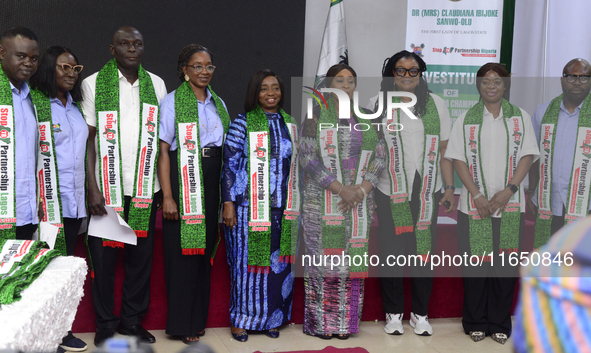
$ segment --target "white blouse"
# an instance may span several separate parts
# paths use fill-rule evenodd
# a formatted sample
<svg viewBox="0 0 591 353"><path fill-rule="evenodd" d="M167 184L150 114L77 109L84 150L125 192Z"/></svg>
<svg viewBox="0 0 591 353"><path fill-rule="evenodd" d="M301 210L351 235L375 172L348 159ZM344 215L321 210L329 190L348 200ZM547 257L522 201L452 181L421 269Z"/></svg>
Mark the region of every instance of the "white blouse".
<svg viewBox="0 0 591 353"><path fill-rule="evenodd" d="M400 124L404 126L400 133L403 146L404 168L406 176L409 196L410 201L415 175L417 171L422 177L425 143L424 128L422 119L412 119L405 113L401 110L400 119ZM436 106L440 121L440 141L448 141L451 131L451 121L449 111L444 100L431 92L431 94ZM380 175L377 187L383 194L390 195L390 173L385 169ZM438 191L442 188L442 175L440 165L439 167L439 176L436 182L435 190Z"/></svg>
<svg viewBox="0 0 591 353"><path fill-rule="evenodd" d="M504 124L502 107L498 117L495 119L485 106L481 130L481 151L482 171L489 201L498 192L506 188L507 184L506 177L506 169L508 157L507 146L507 132ZM448 144L445 157L450 160L459 160L465 162L466 158L463 128L466 112L463 112L454 124ZM539 151L532 125L530 115L520 107L522 113L524 128L524 136L523 143L519 158L529 155L534 155L534 163L539 157ZM463 185L458 207L459 211L468 214L468 189ZM525 200L523 186L519 191L521 195L521 212L525 212ZM491 217L500 218L501 214L496 212Z"/></svg>

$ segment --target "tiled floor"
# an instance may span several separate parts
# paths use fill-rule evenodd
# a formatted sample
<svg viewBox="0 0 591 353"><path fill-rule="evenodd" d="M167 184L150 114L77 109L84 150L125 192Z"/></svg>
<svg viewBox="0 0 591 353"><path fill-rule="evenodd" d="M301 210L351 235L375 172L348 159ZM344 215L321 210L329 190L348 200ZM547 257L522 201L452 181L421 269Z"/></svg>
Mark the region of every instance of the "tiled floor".
<svg viewBox="0 0 591 353"><path fill-rule="evenodd" d="M282 328L280 339L271 339L263 334L249 334L249 340L244 343L238 342L231 337L229 328L219 328L207 329L206 335L200 341L206 343L217 353L227 352L248 353L257 351L268 352L278 352L296 350L319 350L327 346L332 346L340 348L351 347L363 347L372 353L391 351L419 353L424 352L442 353L465 352L493 352L497 353L512 352L512 340L508 341L505 345L501 345L488 337L483 341L476 343L463 333L460 319L430 319L435 335L428 337L418 336L414 334L408 322L404 322L405 333L401 336L386 335L383 330L384 322L362 322L359 333L354 335L346 341L335 339L328 341L302 334L302 325L292 325ZM156 353L175 353L186 347L180 340L170 340L163 330L152 331L158 341L152 347ZM95 333L81 333L75 335L89 343L89 352L94 351L93 339Z"/></svg>

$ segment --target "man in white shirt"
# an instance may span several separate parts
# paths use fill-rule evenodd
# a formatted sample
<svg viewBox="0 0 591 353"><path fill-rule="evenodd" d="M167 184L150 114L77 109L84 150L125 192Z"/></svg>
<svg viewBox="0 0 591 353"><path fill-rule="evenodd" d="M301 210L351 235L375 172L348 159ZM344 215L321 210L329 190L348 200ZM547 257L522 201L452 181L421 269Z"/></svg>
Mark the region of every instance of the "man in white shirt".
<svg viewBox="0 0 591 353"><path fill-rule="evenodd" d="M117 259L118 248L124 244L107 241L98 237L88 236L88 244L93 270L92 292L97 328L94 341L97 346L107 339L113 336L118 326L121 334L138 336L143 342L154 343L156 338L141 326L141 319L147 312L149 303L150 275L152 260L155 220L158 196L154 195L148 202L152 202L147 236L138 236L137 245L125 245L125 275L122 300L121 319L113 313L114 301L115 266ZM120 167L119 190L124 196L122 215L128 220L132 197L135 203L134 185L138 160L138 146L140 142L142 127L140 123L143 104L140 100L140 78L147 76L140 65L144 49L143 37L139 31L129 26L123 26L115 32L109 49L114 57L118 74L118 93L116 86L111 88L114 100L118 94L119 105L117 133L122 132L114 146L119 149ZM104 128L100 129L97 137L97 100L105 101L104 96L99 100L97 93L104 94L105 89L101 86L97 92L97 78L102 82L98 72L82 81L83 101L81 105L89 128L88 155L88 206L92 216L101 216L107 213L105 207L105 195L99 186L102 180L99 176L99 140ZM164 80L148 72L157 101L151 104L157 108L157 103L167 94ZM153 192L160 194L160 185L154 172ZM152 94L152 87L142 87L143 95L148 89ZM101 72L108 70L109 62ZM111 201L112 195L107 195Z"/></svg>

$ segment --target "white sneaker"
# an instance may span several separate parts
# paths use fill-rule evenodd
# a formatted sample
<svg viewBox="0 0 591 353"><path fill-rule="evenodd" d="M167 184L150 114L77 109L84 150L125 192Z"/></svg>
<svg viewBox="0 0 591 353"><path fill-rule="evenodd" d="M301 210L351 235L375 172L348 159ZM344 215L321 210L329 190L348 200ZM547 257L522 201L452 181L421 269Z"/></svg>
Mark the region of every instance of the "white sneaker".
<svg viewBox="0 0 591 353"><path fill-rule="evenodd" d="M403 326L401 321L402 319L403 313L397 314L386 313L386 324L384 328L384 331L389 334L396 335L402 335L404 332Z"/></svg>
<svg viewBox="0 0 591 353"><path fill-rule="evenodd" d="M418 335L424 336L428 336L432 335L433 331L431 326L428 321L428 316L423 316L417 315L411 312L410 317L410 326L414 328L414 333Z"/></svg>

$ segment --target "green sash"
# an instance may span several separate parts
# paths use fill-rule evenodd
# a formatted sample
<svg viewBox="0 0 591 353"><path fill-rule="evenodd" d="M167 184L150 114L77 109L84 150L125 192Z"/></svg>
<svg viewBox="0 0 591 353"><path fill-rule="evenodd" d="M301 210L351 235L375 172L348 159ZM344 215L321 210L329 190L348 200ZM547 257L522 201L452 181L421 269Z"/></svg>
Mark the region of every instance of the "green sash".
<svg viewBox="0 0 591 353"><path fill-rule="evenodd" d="M270 187L270 151L271 145L268 119L258 104L255 109L246 115L246 134L248 142L248 183L250 199L249 214L248 255L248 271L252 273L269 273L271 261L270 255L271 243L271 216ZM290 175L288 183L287 197L285 210L282 218L280 244L280 262L292 263L291 238L292 227L297 224L299 212L299 193L297 187L298 166L297 161L297 125L295 119L279 108L279 112L283 119L291 136L292 148Z"/></svg>
<svg viewBox="0 0 591 353"><path fill-rule="evenodd" d="M59 230L54 248L59 251L61 255L67 256L66 245L63 227L62 216L61 194L59 188L59 178L57 162L57 156L55 150L55 141L53 133L53 128L51 106L50 99L45 94L38 90L31 90L30 94L37 113L37 117L39 133L39 144L37 164L37 178L40 195L41 204L44 212L44 217L42 221L50 223L59 228Z"/></svg>
<svg viewBox="0 0 591 353"><path fill-rule="evenodd" d="M538 249L548 242L551 234L552 215L552 176L555 141L559 112L564 95L560 95L551 101L542 119L539 145L540 153L538 195L538 212L535 225L534 248ZM567 224L586 217L588 213L591 188L591 179L588 175L588 167L591 156L591 99L589 95L584 101L579 114L575 153L573 157L573 164L567 197L567 204L565 208L565 224Z"/></svg>
<svg viewBox="0 0 591 353"><path fill-rule="evenodd" d="M48 246L43 242L28 240L19 240L7 239L0 241L0 305L10 304L21 299L21 291L28 287L41 273L45 269L52 259L60 255L59 250L51 250L44 247Z"/></svg>
<svg viewBox="0 0 591 353"><path fill-rule="evenodd" d="M388 126L388 132L385 131L386 141L388 149L388 171L390 175L390 206L396 235L415 231L417 243L417 255L421 255L424 261L428 261L428 255L431 250L431 227L435 204L434 195L439 174L440 128L440 119L435 102L430 95L426 107L426 114L421 117L424 128L424 150L420 198L420 212L415 226L410 207L408 184L404 167L404 150L400 132L397 127L400 123L400 110L390 118L384 118L384 126ZM400 98L396 96L395 101L400 102Z"/></svg>
<svg viewBox="0 0 591 353"><path fill-rule="evenodd" d="M100 188L105 198L105 203L123 216L124 200L121 166L121 155L120 149L121 141L120 130L119 79L116 61L112 59L102 68L97 77L96 86L95 108L97 119L97 128ZM155 180L156 176L154 171L158 152L158 125L159 110L157 97L149 73L140 65L138 70L140 105L140 134L131 203L129 213L128 222L138 237L146 237L149 226ZM103 246L123 247L122 243L103 239Z"/></svg>
<svg viewBox="0 0 591 353"><path fill-rule="evenodd" d="M484 108L484 102L481 100L467 112L464 122L464 137L466 161L474 182L484 197L489 198L486 187L486 182L482 171L481 148L481 139ZM521 157L521 150L525 132L522 114L520 108L502 99L503 120L507 135L507 147L506 184L511 180ZM483 220L479 214L473 199L473 195L469 195L468 200L470 242L471 254L481 257L486 261L490 261L493 250L492 222L490 216ZM520 207L522 201L520 191L517 191L509 200L502 213L501 220L500 253L518 252L519 232L521 212Z"/></svg>
<svg viewBox="0 0 591 353"><path fill-rule="evenodd" d="M177 125L177 133L176 138L178 149L179 189L179 203L181 226L181 246L183 255L204 255L206 246L206 230L203 185L203 172L201 166L201 162L198 107L196 96L188 81L184 81L174 93L175 111L175 121ZM212 96L222 123L225 135L229 129L230 118L222 102L208 85L208 89ZM216 253L214 248L212 256Z"/></svg>
<svg viewBox="0 0 591 353"><path fill-rule="evenodd" d="M15 190L15 146L14 142L15 134L14 132L15 124L13 113L13 99L10 81L0 66L0 167L2 167L0 171L0 240L7 239L13 239L16 235L16 213Z"/></svg>
<svg viewBox="0 0 591 353"><path fill-rule="evenodd" d="M370 225L368 203L366 198L347 214L343 215L338 209L337 204L341 198L326 188L323 197L323 214L321 223L322 229L322 242L324 255L340 255L347 250L352 259L355 255L361 256L367 255ZM320 154L324 164L336 178L339 182L344 183L343 172L343 161L341 153L343 148L348 148L348 142L339 141L339 125L337 114L335 110L334 100L331 95L328 101L328 109L322 109L318 121L318 141ZM368 123L369 129L363 132L361 153L358 160L353 184L360 184L371 160L377 144L378 136L374 128ZM352 261L349 274L353 277L368 277L368 268L365 262L355 265ZM345 222L346 217L350 219L351 225L351 234L345 234L346 226ZM323 126L335 126L338 128L323 128Z"/></svg>

